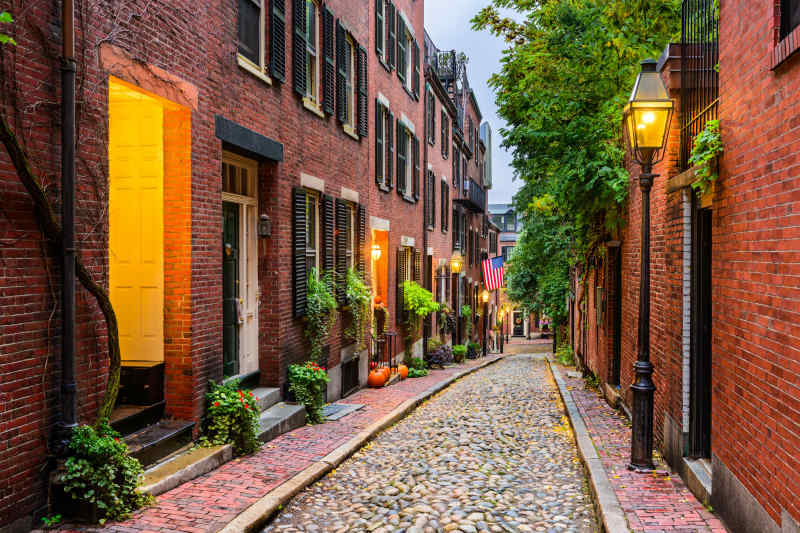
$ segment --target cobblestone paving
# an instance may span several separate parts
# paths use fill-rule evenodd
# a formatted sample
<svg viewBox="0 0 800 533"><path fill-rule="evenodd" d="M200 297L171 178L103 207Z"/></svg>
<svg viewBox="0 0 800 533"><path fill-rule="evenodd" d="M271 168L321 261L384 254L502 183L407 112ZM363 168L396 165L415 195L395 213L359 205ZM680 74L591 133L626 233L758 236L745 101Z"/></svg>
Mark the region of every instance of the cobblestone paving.
<svg viewBox="0 0 800 533"><path fill-rule="evenodd" d="M518 354L463 379L430 400L405 419L388 430L322 480L304 491L266 528L264 532L368 531L417 533L443 531L503 531L590 532L596 530L594 513L583 471L556 389L543 360Z"/></svg>

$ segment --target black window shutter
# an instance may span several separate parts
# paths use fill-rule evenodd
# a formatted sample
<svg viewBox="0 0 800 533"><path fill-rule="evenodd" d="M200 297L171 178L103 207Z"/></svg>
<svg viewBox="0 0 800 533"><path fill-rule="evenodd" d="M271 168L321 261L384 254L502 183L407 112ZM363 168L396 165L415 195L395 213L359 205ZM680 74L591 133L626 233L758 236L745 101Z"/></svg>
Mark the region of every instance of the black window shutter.
<svg viewBox="0 0 800 533"><path fill-rule="evenodd" d="M322 269L326 272L331 272L334 268L334 236L335 232L334 219L334 201L332 197L328 195L324 195L322 199Z"/></svg>
<svg viewBox="0 0 800 533"><path fill-rule="evenodd" d="M357 111L357 121L358 133L360 137L367 137L368 131L368 76L367 53L365 48L358 46L358 52L357 71L358 79L357 84L358 88Z"/></svg>
<svg viewBox="0 0 800 533"><path fill-rule="evenodd" d="M397 46L397 76L405 83L405 70L408 59L407 43L404 19L398 15L396 16L397 30L396 36Z"/></svg>
<svg viewBox="0 0 800 533"><path fill-rule="evenodd" d="M285 0L270 0L270 74L272 78L281 82L285 82L285 66L286 62L285 51L285 32L286 28L285 17Z"/></svg>
<svg viewBox="0 0 800 533"><path fill-rule="evenodd" d="M293 317L297 318L305 315L306 309L307 281L306 256L306 193L300 188L294 188L292 209L293 217L293 276L292 280L293 296Z"/></svg>
<svg viewBox="0 0 800 533"><path fill-rule="evenodd" d="M440 212L441 220L441 228L442 232L446 232L448 228L448 224L449 196L449 188L448 184L443 182L441 185L441 214Z"/></svg>
<svg viewBox="0 0 800 533"><path fill-rule="evenodd" d="M375 32L376 38L376 52L379 58L382 58L384 44L383 40L384 32L384 23L383 6L384 0L375 0L376 16L376 28Z"/></svg>
<svg viewBox="0 0 800 533"><path fill-rule="evenodd" d="M453 244L453 251L460 249L459 240L458 224L459 220L457 211L453 210L452 218L453 222L452 240Z"/></svg>
<svg viewBox="0 0 800 533"><path fill-rule="evenodd" d="M458 183L459 163L456 150L454 145L452 163L452 182L455 189Z"/></svg>
<svg viewBox="0 0 800 533"><path fill-rule="evenodd" d="M388 8L387 13L388 17L386 22L388 30L387 51L387 61L390 71L395 65L395 43L396 39L395 26L396 9L394 3L390 1L387 6Z"/></svg>
<svg viewBox="0 0 800 533"><path fill-rule="evenodd" d="M466 226L467 220L466 213L461 215L461 219L459 224L460 236L460 240L462 252L465 252L466 242Z"/></svg>
<svg viewBox="0 0 800 533"><path fill-rule="evenodd" d="M404 142L406 136L405 129L400 120L396 120L396 143L397 165L397 191L399 195L404 195L406 191L406 159L407 143Z"/></svg>
<svg viewBox="0 0 800 533"><path fill-rule="evenodd" d="M416 40L413 40L413 78L412 87L415 98L419 101L420 87L420 49Z"/></svg>
<svg viewBox="0 0 800 533"><path fill-rule="evenodd" d="M325 113L330 115L334 114L335 82L334 43L334 17L332 12L326 4L323 9L323 56L324 60L323 71L323 87L322 106Z"/></svg>
<svg viewBox="0 0 800 533"><path fill-rule="evenodd" d="M394 114L388 111L388 121L386 127L386 138L387 158L386 181L390 190L393 186L393 174L394 152L394 142L393 138L394 134Z"/></svg>
<svg viewBox="0 0 800 533"><path fill-rule="evenodd" d="M347 268L346 246L347 232L347 205L342 200L336 199L336 225L335 246L336 250L335 275L336 299L340 304L344 302L345 298L345 291Z"/></svg>
<svg viewBox="0 0 800 533"><path fill-rule="evenodd" d="M420 283L422 279L422 253L420 249L414 249L414 282Z"/></svg>
<svg viewBox="0 0 800 533"><path fill-rule="evenodd" d="M383 133L384 129L383 110L383 106L377 98L375 101L375 128L376 162L375 175L376 183L384 185L385 181L383 174L384 167L383 160L384 156Z"/></svg>
<svg viewBox="0 0 800 533"><path fill-rule="evenodd" d="M430 185L428 177L429 172L426 173L426 178L424 182L423 204L424 216L424 224L427 229L430 225L430 206L431 198Z"/></svg>
<svg viewBox="0 0 800 533"><path fill-rule="evenodd" d="M397 264L396 268L397 276L397 285L396 304L398 323L401 323L405 321L407 315L404 303L404 297L403 282L407 280L408 277L406 256L408 249L401 247L397 251Z"/></svg>
<svg viewBox="0 0 800 533"><path fill-rule="evenodd" d="M358 270L363 280L365 280L366 269L365 268L365 252L364 248L366 244L366 209L364 205L358 204L357 213L358 218L357 223L358 224L357 237L356 262Z"/></svg>
<svg viewBox="0 0 800 533"><path fill-rule="evenodd" d="M415 200L419 200L420 194L419 186L420 174L420 145L419 138L415 135L413 138L413 194Z"/></svg>
<svg viewBox="0 0 800 533"><path fill-rule="evenodd" d="M428 96L430 100L430 123L428 132L429 141L431 145L435 145L436 137L435 127L436 125L435 119L436 111L436 102L432 92L428 92Z"/></svg>
<svg viewBox="0 0 800 533"><path fill-rule="evenodd" d="M293 80L294 90L303 97L306 93L306 65L305 61L306 47L305 30L306 32L306 4L304 0L293 0Z"/></svg>
<svg viewBox="0 0 800 533"><path fill-rule="evenodd" d="M430 210L430 224L431 228L435 228L435 212L436 214L435 206L435 202L436 196L435 192L436 188L436 177L434 173L430 171L430 203L431 201Z"/></svg>
<svg viewBox="0 0 800 533"><path fill-rule="evenodd" d="M346 49L345 42L346 36L344 28L339 20L337 20L336 27L336 56L337 66L336 89L336 103L338 120L345 123L347 119L347 109L346 80L347 75L346 66Z"/></svg>

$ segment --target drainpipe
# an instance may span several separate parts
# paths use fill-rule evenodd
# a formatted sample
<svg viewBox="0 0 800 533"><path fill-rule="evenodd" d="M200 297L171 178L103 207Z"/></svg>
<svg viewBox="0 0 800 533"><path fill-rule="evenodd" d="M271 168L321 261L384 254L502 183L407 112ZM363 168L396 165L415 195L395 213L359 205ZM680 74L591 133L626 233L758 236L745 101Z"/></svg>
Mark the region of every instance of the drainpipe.
<svg viewBox="0 0 800 533"><path fill-rule="evenodd" d="M72 431L77 425L75 366L76 341L75 336L75 270L76 260L74 219L75 173L75 82L76 66L74 56L74 9L73 0L63 0L62 24L63 38L63 55L61 63L61 80L62 96L61 109L62 129L61 133L62 155L62 227L63 234L62 267L63 271L62 290L62 333L61 418L58 425L58 441L57 448L61 455L65 454Z"/></svg>
<svg viewBox="0 0 800 533"><path fill-rule="evenodd" d="M425 81L427 77L428 70L427 66L423 66L423 95L424 119L423 134L424 138L422 139L423 147L423 162L422 181L423 191L431 192L426 189L428 176L428 141L427 98L427 89ZM426 273L428 242L428 232L426 224L427 213L423 213L422 221L423 241L423 248L422 252L423 256L423 275L425 278L423 281L423 286L427 285L428 280ZM429 338L427 334L428 330L423 323L423 355L427 355ZM423 196L423 208L425 210L426 200ZM427 318L432 323L432 315ZM432 291L433 287L424 287ZM429 203L434 198L427 198ZM431 261L431 268L433 272L433 265Z"/></svg>

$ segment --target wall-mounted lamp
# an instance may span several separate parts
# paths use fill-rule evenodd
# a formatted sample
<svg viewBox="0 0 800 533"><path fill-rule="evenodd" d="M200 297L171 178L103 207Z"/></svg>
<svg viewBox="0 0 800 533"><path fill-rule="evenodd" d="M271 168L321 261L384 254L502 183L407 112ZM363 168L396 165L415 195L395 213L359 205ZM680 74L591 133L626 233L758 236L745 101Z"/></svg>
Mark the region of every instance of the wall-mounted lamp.
<svg viewBox="0 0 800 533"><path fill-rule="evenodd" d="M483 291L481 293L481 299L483 303L488 303L490 295L489 291L487 289L483 289Z"/></svg>
<svg viewBox="0 0 800 533"><path fill-rule="evenodd" d="M374 261L378 261L380 259L382 252L379 244L373 244L371 248L371 256Z"/></svg>
<svg viewBox="0 0 800 533"><path fill-rule="evenodd" d="M463 266L463 258L460 253L456 251L453 254L450 260L450 265L452 273L456 274L460 272Z"/></svg>
<svg viewBox="0 0 800 533"><path fill-rule="evenodd" d="M262 238L271 236L271 221L268 215L262 213L259 218L257 235Z"/></svg>

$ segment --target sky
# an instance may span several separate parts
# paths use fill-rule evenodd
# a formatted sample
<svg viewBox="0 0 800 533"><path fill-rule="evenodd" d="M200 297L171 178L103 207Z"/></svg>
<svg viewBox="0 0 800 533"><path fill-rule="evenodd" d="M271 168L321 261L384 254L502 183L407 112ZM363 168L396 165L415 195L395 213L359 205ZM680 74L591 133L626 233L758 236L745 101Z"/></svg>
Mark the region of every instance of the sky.
<svg viewBox="0 0 800 533"><path fill-rule="evenodd" d="M484 121L488 121L492 129L493 187L489 192L489 203L509 203L513 195L520 186L520 181L512 181L511 154L500 148L502 140L499 129L506 124L497 114L494 92L490 89L487 82L489 77L500 69L500 60L505 44L504 40L485 31L477 32L471 29L470 19L483 7L488 4L488 0L425 0L425 28L440 51L454 49L465 53L469 59L467 70L470 85L475 93Z"/></svg>

